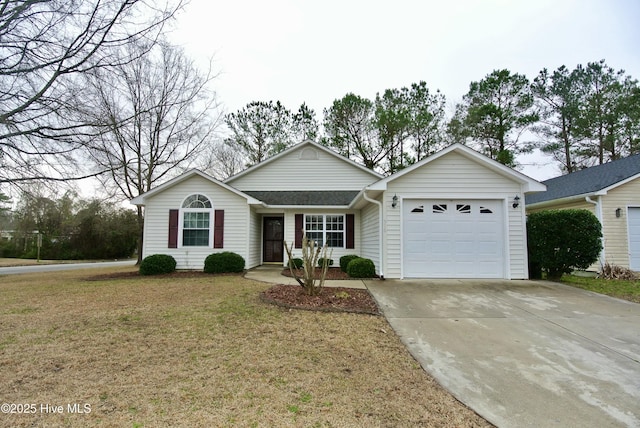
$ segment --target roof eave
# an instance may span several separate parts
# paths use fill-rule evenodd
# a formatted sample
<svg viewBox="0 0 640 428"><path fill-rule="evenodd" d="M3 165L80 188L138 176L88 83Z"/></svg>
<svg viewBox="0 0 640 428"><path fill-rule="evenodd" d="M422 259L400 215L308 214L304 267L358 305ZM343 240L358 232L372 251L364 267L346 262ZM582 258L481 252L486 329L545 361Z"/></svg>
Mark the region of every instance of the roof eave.
<svg viewBox="0 0 640 428"><path fill-rule="evenodd" d="M595 192L585 193L578 195L573 195L560 198L552 199L538 202L530 204L526 204L526 209L533 209L544 208L550 206L574 202L581 200L583 200L588 197L595 196L600 196L607 193L602 193L602 191Z"/></svg>

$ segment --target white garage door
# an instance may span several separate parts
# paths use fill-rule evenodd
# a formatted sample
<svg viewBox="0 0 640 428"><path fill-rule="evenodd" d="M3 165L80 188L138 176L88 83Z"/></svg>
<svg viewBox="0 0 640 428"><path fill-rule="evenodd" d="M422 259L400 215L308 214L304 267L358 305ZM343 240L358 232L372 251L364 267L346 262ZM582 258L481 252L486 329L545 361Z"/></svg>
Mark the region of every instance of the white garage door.
<svg viewBox="0 0 640 428"><path fill-rule="evenodd" d="M503 202L496 200L403 200L403 277L446 278L503 278L505 274L504 245Z"/></svg>
<svg viewBox="0 0 640 428"><path fill-rule="evenodd" d="M630 207L628 210L628 227L629 249L629 268L636 271L640 271L640 208L636 207Z"/></svg>

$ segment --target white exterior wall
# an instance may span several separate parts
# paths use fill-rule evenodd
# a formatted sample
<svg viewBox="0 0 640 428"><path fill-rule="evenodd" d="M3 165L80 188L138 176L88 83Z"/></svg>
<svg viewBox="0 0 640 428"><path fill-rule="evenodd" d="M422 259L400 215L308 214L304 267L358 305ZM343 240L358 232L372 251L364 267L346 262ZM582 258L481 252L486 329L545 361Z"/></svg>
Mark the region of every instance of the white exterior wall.
<svg viewBox="0 0 640 428"><path fill-rule="evenodd" d="M197 175L151 197L146 201L144 230L143 257L154 254L167 254L173 256L176 260L178 269L203 269L205 257L214 252L231 251L241 255L247 261L251 260L247 251L249 231L247 227L250 221L250 209L246 199L215 184ZM189 195L196 193L203 194L211 200L214 210L221 209L225 211L224 232L224 249L213 249L213 241L208 248L198 247L168 248L169 209L180 209L183 200ZM248 262L246 267L251 267ZM213 220L210 227L213 228Z"/></svg>
<svg viewBox="0 0 640 428"><path fill-rule="evenodd" d="M353 253L359 255L362 257L371 259L374 263L376 268L376 273L380 274L381 270L380 262L379 215L379 206L373 203L369 203L366 207L361 210L361 215L362 219L360 228L362 237L361 242L361 249L360 253Z"/></svg>
<svg viewBox="0 0 640 428"><path fill-rule="evenodd" d="M352 164L348 161L309 146L304 146L266 164L257 168L248 174L227 181L231 186L243 191L273 191L310 190L324 191L329 190L358 190L380 179L377 176Z"/></svg>
<svg viewBox="0 0 640 428"><path fill-rule="evenodd" d="M528 266L527 261L524 204L524 197L521 184L491 170L486 167L455 152L452 152L390 182L383 196L384 222L384 275L389 278L402 278L402 200L407 198L416 199L485 199L502 200L506 211L503 218L507 219L505 229L505 277L509 279L524 279L528 277ZM515 194L520 196L520 206L514 210L511 206ZM392 199L395 194L399 199L397 207L392 209Z"/></svg>
<svg viewBox="0 0 640 428"><path fill-rule="evenodd" d="M250 216L249 239L247 240L248 252L249 256L247 262L247 268L255 267L261 264L262 242L262 216L257 213L255 209L250 209Z"/></svg>

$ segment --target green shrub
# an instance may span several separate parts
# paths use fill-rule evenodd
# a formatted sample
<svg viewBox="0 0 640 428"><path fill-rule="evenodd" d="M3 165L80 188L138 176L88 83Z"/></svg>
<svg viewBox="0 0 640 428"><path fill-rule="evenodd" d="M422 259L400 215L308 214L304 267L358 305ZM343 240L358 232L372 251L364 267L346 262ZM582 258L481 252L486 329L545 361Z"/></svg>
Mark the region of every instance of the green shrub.
<svg viewBox="0 0 640 428"><path fill-rule="evenodd" d="M350 262L354 259L359 258L359 256L354 254L349 254L351 255L345 255L341 257L339 261L340 267L343 272L347 272L347 267L349 263Z"/></svg>
<svg viewBox="0 0 640 428"><path fill-rule="evenodd" d="M347 266L347 273L350 277L359 278L370 278L375 277L375 266L372 260L364 258L356 258L351 260Z"/></svg>
<svg viewBox="0 0 640 428"><path fill-rule="evenodd" d="M332 266L334 262L333 259L327 258L318 258L318 262L317 262L319 267L323 267L325 263L329 266Z"/></svg>
<svg viewBox="0 0 640 428"><path fill-rule="evenodd" d="M298 269L302 268L303 264L303 260L300 258L292 258L291 261L293 268Z"/></svg>
<svg viewBox="0 0 640 428"><path fill-rule="evenodd" d="M527 232L529 256L530 263L539 265L547 274L547 278L552 280L559 279L563 273L569 273L574 269L585 269L597 260L602 249L601 234L601 225L597 218L590 211L577 209L569 209L565 210L550 210L533 213L528 216L527 223Z"/></svg>
<svg viewBox="0 0 640 428"><path fill-rule="evenodd" d="M176 260L172 256L164 254L155 254L144 258L140 264L139 273L142 275L153 275L170 273L175 271L176 267Z"/></svg>
<svg viewBox="0 0 640 428"><path fill-rule="evenodd" d="M204 267L204 272L209 273L219 273L242 272L245 266L245 262L244 258L236 253L227 251L223 252L210 254L205 260Z"/></svg>

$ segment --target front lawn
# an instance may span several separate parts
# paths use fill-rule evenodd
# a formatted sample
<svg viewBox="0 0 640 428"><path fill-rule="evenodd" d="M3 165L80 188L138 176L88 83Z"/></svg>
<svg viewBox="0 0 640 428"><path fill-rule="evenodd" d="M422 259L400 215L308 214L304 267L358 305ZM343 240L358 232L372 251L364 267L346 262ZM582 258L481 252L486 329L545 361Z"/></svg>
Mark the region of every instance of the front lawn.
<svg viewBox="0 0 640 428"><path fill-rule="evenodd" d="M0 426L213 426L396 427L478 427L490 425L443 390L412 358L382 316L285 310L262 302L258 295L271 286L236 276L153 277L107 278L95 282L87 278L127 269L106 269L0 276L0 395L3 403L14 403L15 413L0 413Z"/></svg>
<svg viewBox="0 0 640 428"><path fill-rule="evenodd" d="M628 300L633 302L640 303L640 280L631 281L629 280L611 280L578 276L572 275L562 275L561 282L572 286L599 293L622 299Z"/></svg>

